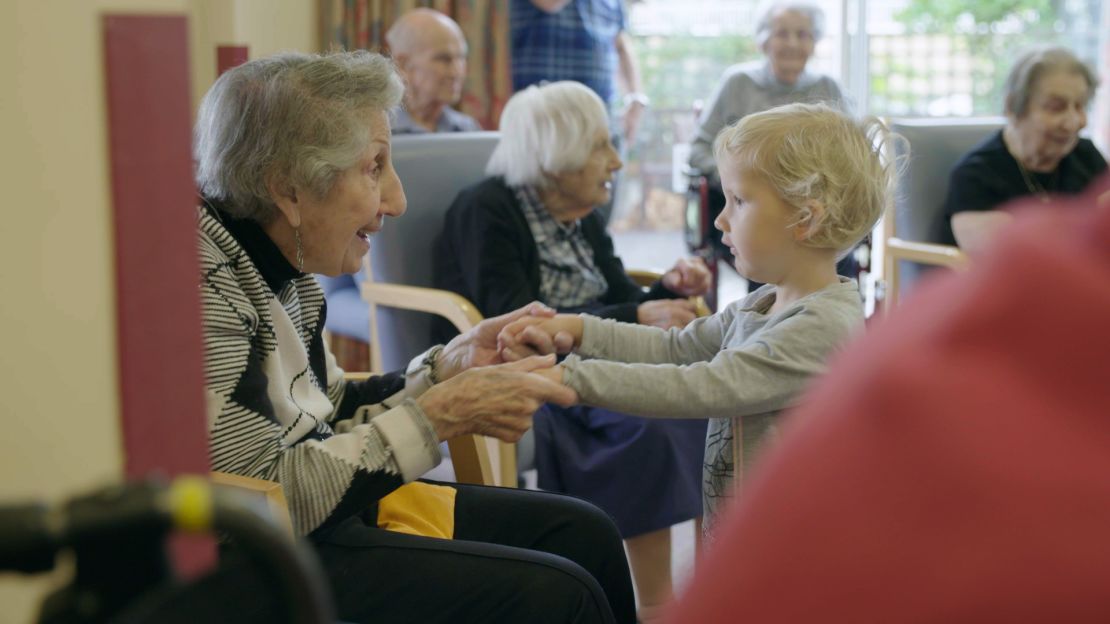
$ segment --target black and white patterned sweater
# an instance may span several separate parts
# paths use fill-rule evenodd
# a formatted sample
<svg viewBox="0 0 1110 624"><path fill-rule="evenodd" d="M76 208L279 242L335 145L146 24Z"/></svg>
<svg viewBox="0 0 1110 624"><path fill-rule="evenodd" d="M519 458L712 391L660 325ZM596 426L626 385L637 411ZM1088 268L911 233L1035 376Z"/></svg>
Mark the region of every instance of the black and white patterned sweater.
<svg viewBox="0 0 1110 624"><path fill-rule="evenodd" d="M210 459L214 470L273 480L282 483L296 531L303 536L363 511L382 497L436 465L441 458L433 428L413 399L431 385L418 355L408 374L394 373L356 382L346 380L322 338L326 310L323 294L315 279L294 269L256 222L232 218L212 201L199 208L200 285L203 314Z"/></svg>

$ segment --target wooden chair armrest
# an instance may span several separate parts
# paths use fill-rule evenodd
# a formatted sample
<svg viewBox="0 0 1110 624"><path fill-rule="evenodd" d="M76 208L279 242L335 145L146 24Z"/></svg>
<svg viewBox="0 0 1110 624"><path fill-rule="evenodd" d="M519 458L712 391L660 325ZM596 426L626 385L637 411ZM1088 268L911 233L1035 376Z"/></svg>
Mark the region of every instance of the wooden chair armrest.
<svg viewBox="0 0 1110 624"><path fill-rule="evenodd" d="M282 487L279 483L262 479L227 473L215 471L210 473L210 478L215 487L234 491L283 529L290 538L295 537L287 502Z"/></svg>
<svg viewBox="0 0 1110 624"><path fill-rule="evenodd" d="M707 304L703 296L694 296L689 298L694 304L697 317L700 317L710 316L712 313Z"/></svg>
<svg viewBox="0 0 1110 624"><path fill-rule="evenodd" d="M481 322L484 318L478 309L467 299L455 293L440 289L367 281L361 284L362 297L374 305L435 314L449 320L459 332L464 332ZM488 485L516 486L516 454L515 445L503 443L493 438L470 435L447 440L457 482ZM371 347L374 362L380 362L380 356L376 350L378 342L372 334ZM496 456L499 462L496 470L490 456Z"/></svg>
<svg viewBox="0 0 1110 624"><path fill-rule="evenodd" d="M662 274L651 270L635 269L629 269L625 272L632 281L642 288L648 288L661 278Z"/></svg>
<svg viewBox="0 0 1110 624"><path fill-rule="evenodd" d="M638 269L629 269L625 272L632 280L635 283L642 288L647 288L651 286L662 277L662 274L654 271ZM688 297L695 306L697 316L701 317L710 315L711 312L703 296Z"/></svg>
<svg viewBox="0 0 1110 624"><path fill-rule="evenodd" d="M970 264L970 260L966 253L954 246L910 241L891 236L885 239L883 278L885 282L884 309L889 312L897 303L901 286L900 261L907 261L936 266L941 266L957 270L966 270Z"/></svg>
<svg viewBox="0 0 1110 624"><path fill-rule="evenodd" d="M447 319L461 332L466 331L483 320L483 316L474 305L465 298L453 292L438 289L368 281L364 281L361 285L363 298L375 305L425 312L439 315Z"/></svg>
<svg viewBox="0 0 1110 624"><path fill-rule="evenodd" d="M966 269L969 265L969 260L967 254L955 246L908 241L895 237L886 240L886 253L890 254L893 260L905 260L925 264L943 266L959 270Z"/></svg>

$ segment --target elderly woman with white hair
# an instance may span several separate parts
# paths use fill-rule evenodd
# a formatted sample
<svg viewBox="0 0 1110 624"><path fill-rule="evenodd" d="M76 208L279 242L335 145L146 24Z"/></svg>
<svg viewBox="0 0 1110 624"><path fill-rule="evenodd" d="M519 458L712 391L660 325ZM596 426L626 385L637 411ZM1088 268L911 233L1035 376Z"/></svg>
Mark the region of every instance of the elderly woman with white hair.
<svg viewBox="0 0 1110 624"><path fill-rule="evenodd" d="M721 130L748 115L791 103L824 103L839 109L847 109L842 91L833 78L808 71L807 66L825 29L825 14L819 6L805 0L776 0L762 5L756 25L756 42L765 59L731 66L724 74L698 120L698 127L692 144L688 163L691 169L709 180L709 216L706 233L715 245L719 243L710 225L725 204L713 153L713 141ZM854 264L849 254L837 267L842 274L854 276ZM726 248L716 245L723 257L728 257ZM750 291L759 285L753 282L749 286Z"/></svg>
<svg viewBox="0 0 1110 624"><path fill-rule="evenodd" d="M1098 85L1094 72L1070 51L1061 47L1042 47L1027 51L1018 58L1006 79L1004 101L1006 125L962 157L952 169L945 208L943 243L955 244L972 253L979 251L992 237L996 230L1011 220L1010 214L1001 208L1007 201L1032 196L1046 203L1053 194L1078 194L1107 169L1106 161L1092 142L1078 135L1087 124L1087 109Z"/></svg>
<svg viewBox="0 0 1110 624"><path fill-rule="evenodd" d="M631 622L635 618L631 584L616 527L601 511L585 503L544 493L412 481L440 461L439 440L476 432L515 442L529 426L532 413L546 401L568 402L567 390L530 372L555 362L535 360L524 366L497 364L496 333L511 319L550 312L535 304L486 321L467 333L416 357L407 370L358 381L347 381L321 338L327 306L312 273L332 275L355 272L386 217L401 217L407 203L391 161L388 112L401 99L402 83L387 58L366 52L319 55L288 53L249 62L222 75L204 98L197 117L195 140L196 176L203 198L198 217L210 453L213 469L279 481L288 500L295 530L308 539L325 566L341 619L354 622ZM274 605L261 602L260 579L227 565L210 585L226 594L220 608L245 607L240 622L282 620Z"/></svg>
<svg viewBox="0 0 1110 624"><path fill-rule="evenodd" d="M511 97L500 120L501 137L486 170L492 176L460 193L450 208L436 246L437 285L467 297L487 316L503 314L535 299L561 311L578 311L628 322L680 329L696 316L688 296L703 293L709 285L708 272L701 260L681 260L645 293L626 274L595 208L609 201L612 176L623 165L610 140L605 106L595 93L580 83L565 81L530 87ZM700 475L706 423L680 420L654 421L591 407L562 408L550 404L534 416L539 487L585 498L612 514L625 539L640 601L642 618L671 597L669 526L701 515Z"/></svg>
<svg viewBox="0 0 1110 624"><path fill-rule="evenodd" d="M832 78L807 71L806 66L824 32L825 15L819 7L803 0L782 0L766 5L761 12L756 25L756 43L766 59L732 66L725 73L699 118L699 125L691 148L690 167L717 182L717 175L712 146L715 138L721 129L750 114L790 103L824 103L844 109L844 97L838 85Z"/></svg>

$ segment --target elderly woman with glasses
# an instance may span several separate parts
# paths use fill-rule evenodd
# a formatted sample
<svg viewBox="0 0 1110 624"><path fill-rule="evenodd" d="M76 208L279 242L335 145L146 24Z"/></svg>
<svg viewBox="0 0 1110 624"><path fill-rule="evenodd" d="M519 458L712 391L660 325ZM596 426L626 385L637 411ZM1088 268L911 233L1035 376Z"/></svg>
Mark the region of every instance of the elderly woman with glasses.
<svg viewBox="0 0 1110 624"><path fill-rule="evenodd" d="M1107 169L1107 162L1090 140L1078 136L1087 123L1087 109L1098 85L1093 71L1066 48L1046 47L1028 51L1016 61L1005 83L1005 126L961 158L951 172L945 211L943 243L958 245L969 252L976 252L986 244L997 229L1011 220L1010 214L999 207L1012 199L1033 196L1047 203L1051 194L1078 194Z"/></svg>
<svg viewBox="0 0 1110 624"><path fill-rule="evenodd" d="M288 53L253 61L223 74L205 96L197 118L195 138L196 179L203 196L198 217L210 450L213 469L279 481L288 499L293 523L322 559L342 620L356 622L478 622L482 621L631 622L635 618L632 590L617 531L600 510L579 501L542 493L451 484L409 483L440 461L438 441L475 432L514 442L529 427L532 413L545 401L568 402L567 390L528 372L555 362L534 360L523 366L497 365L495 334L510 318L551 312L536 304L484 322L469 332L414 358L409 370L348 382L321 338L327 307L312 272L333 276L356 271L374 236L384 236L385 218L402 216L406 198L390 160L389 110L399 102L403 85L387 58L365 52L318 55ZM248 574L218 585L235 589L228 603L251 605L250 621L279 621L271 605L260 604Z"/></svg>
<svg viewBox="0 0 1110 624"><path fill-rule="evenodd" d="M687 296L703 293L709 285L708 272L701 260L681 260L646 293L630 280L595 209L610 200L612 175L623 165L610 139L605 106L597 95L581 83L565 81L530 87L512 96L500 120L501 137L487 167L490 178L461 192L449 210L436 249L437 285L468 297L486 316L503 314L535 299L561 311L579 311L632 323L681 328L696 316ZM700 477L706 426L705 421L644 419L593 407L549 405L535 415L536 461L540 488L584 497L612 515L625 538L641 605L641 622L653 618L654 609L671 598L670 525L701 516Z"/></svg>

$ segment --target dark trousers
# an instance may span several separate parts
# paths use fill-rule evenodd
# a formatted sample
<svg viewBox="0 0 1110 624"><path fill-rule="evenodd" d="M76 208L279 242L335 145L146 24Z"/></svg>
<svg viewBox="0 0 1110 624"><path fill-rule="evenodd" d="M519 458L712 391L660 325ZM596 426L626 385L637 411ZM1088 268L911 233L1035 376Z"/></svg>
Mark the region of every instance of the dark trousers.
<svg viewBox="0 0 1110 624"><path fill-rule="evenodd" d="M419 537L381 530L353 517L311 539L329 577L340 621L355 623L490 623L499 622L560 623L635 623L634 597L627 562L616 526L604 512L584 501L563 495L523 490L452 484L457 490L454 540ZM234 551L223 561L219 570L189 589L165 611L186 617L181 621L273 623L287 621L278 601L253 568Z"/></svg>
<svg viewBox="0 0 1110 624"><path fill-rule="evenodd" d="M335 592L339 617L354 622L533 622L570 623L635 622L635 607L629 572L620 537L612 520L595 506L568 496L512 489L452 484L457 490L454 540L439 540L383 531L352 518L314 541Z"/></svg>

